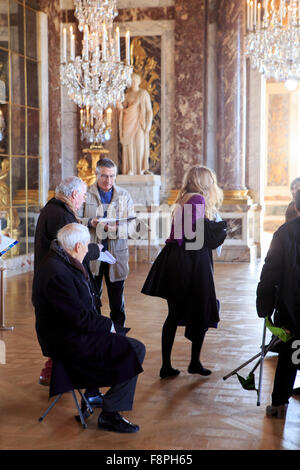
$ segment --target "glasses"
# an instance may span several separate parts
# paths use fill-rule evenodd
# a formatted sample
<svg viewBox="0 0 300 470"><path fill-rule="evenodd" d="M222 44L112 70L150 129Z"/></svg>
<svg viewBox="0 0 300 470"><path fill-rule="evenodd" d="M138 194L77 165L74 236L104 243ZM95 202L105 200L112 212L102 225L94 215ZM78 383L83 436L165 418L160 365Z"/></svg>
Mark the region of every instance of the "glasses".
<svg viewBox="0 0 300 470"><path fill-rule="evenodd" d="M116 178L116 175L110 175L100 174L100 176L99 174L100 178L105 179L105 180L112 179L112 180Z"/></svg>

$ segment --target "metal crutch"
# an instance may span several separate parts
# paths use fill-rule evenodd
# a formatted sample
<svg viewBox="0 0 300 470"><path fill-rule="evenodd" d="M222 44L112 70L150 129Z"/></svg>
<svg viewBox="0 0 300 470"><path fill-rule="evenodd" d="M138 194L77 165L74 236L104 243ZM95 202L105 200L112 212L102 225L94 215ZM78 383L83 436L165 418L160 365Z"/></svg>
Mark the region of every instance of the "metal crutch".
<svg viewBox="0 0 300 470"><path fill-rule="evenodd" d="M257 406L260 406L261 390L262 386L262 382L263 368L264 358L266 354L265 348L266 328L266 319L265 317L264 322L263 335L262 340L261 357L260 362L259 381L257 397Z"/></svg>
<svg viewBox="0 0 300 470"><path fill-rule="evenodd" d="M263 350L264 352L264 357L266 354L272 347L280 342L280 340L278 337L274 337L266 348L262 348L262 351L258 353L254 356L236 368L225 376L224 375L223 380L226 380L244 367L252 362L257 358L261 358ZM251 372L254 372L256 368L257 368L261 361L260 359L259 359L258 363L254 367ZM266 319L264 329L263 336L265 336L266 330L265 331L266 325Z"/></svg>

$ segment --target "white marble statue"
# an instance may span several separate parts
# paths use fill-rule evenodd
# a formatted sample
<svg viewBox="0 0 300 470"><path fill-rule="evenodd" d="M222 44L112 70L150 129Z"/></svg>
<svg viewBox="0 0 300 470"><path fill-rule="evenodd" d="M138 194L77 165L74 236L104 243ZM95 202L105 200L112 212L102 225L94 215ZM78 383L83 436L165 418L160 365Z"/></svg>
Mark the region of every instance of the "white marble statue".
<svg viewBox="0 0 300 470"><path fill-rule="evenodd" d="M125 175L131 175L152 174L149 170L149 157L150 153L149 136L152 124L153 116L151 101L149 93L145 90L140 88L141 79L140 76L134 73L132 76L132 84L126 93L124 102L118 105L119 113L119 128L120 140L122 144L122 173Z"/></svg>

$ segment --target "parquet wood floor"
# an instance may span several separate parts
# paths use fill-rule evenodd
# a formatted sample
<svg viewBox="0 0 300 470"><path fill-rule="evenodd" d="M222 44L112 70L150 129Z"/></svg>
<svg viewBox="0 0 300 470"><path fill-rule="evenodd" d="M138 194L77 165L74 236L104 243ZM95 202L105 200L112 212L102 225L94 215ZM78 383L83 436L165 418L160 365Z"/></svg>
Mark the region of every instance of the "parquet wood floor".
<svg viewBox="0 0 300 470"><path fill-rule="evenodd" d="M291 398L286 420L275 420L265 417L265 408L270 402L274 369L278 355L271 353L265 361L261 407L256 406L256 392L243 390L235 377L223 381L223 376L259 351L262 333L263 321L256 316L255 305L255 292L261 264L221 264L215 263L216 290L222 305L221 321L217 330L208 330L201 358L205 366L212 369L212 375L206 378L187 374L191 344L183 337L183 328L178 329L173 354L173 366L181 370L181 374L175 379L161 380L158 375L161 363L160 348L161 330L166 314L166 302L161 299L147 297L139 293L150 266L146 264L133 264L126 285L127 325L131 327L130 335L143 341L147 348L143 374L139 376L133 412L123 414L141 426L140 432L134 435L120 435L97 430L98 410L89 421L88 430L83 430L74 419L75 412L73 400L70 394L65 395L42 423L38 422L38 418L48 405L48 389L38 384L39 373L44 362L35 334L33 309L31 303L31 290L32 274L28 273L5 280L5 300L6 324L15 326L14 331L0 332L1 345L6 347L6 364L0 364L0 450L23 449L85 449L106 450L141 449L196 449L219 450L300 449L300 399ZM107 315L107 299L104 295L103 313ZM299 375L295 385L300 386ZM241 372L246 375L250 367Z"/></svg>

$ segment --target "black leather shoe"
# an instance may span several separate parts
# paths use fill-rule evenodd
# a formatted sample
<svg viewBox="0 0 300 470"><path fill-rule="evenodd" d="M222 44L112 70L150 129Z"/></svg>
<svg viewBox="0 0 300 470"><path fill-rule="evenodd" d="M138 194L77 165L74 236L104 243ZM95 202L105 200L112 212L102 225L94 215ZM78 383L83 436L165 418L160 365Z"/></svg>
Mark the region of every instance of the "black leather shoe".
<svg viewBox="0 0 300 470"><path fill-rule="evenodd" d="M87 396L86 393L84 394L86 399L91 407L94 408L102 408L103 406L103 396L104 395L99 392L97 395L93 396ZM91 413L86 404L83 398L81 401L81 411L84 418L85 420L89 417ZM76 416L77 421L80 421L80 417Z"/></svg>
<svg viewBox="0 0 300 470"><path fill-rule="evenodd" d="M134 433L139 431L139 426L134 424L130 422L124 418L117 412L113 414L111 413L107 414L102 412L99 416L98 421L98 428L103 429L110 431L120 433Z"/></svg>
<svg viewBox="0 0 300 470"><path fill-rule="evenodd" d="M175 377L180 374L180 371L171 367L162 367L160 371L160 376L162 379L170 377Z"/></svg>
<svg viewBox="0 0 300 470"><path fill-rule="evenodd" d="M198 374L203 376L207 376L211 374L212 373L211 370L204 368L201 363L200 363L195 366L193 365L189 365L188 370L189 373L194 374Z"/></svg>
<svg viewBox="0 0 300 470"><path fill-rule="evenodd" d="M93 396L87 396L85 392L85 396L87 400L92 407L93 408L102 408L103 406L103 394L101 394L100 391L97 395ZM85 407L86 409L86 405L83 399L81 401L81 407L83 408Z"/></svg>

